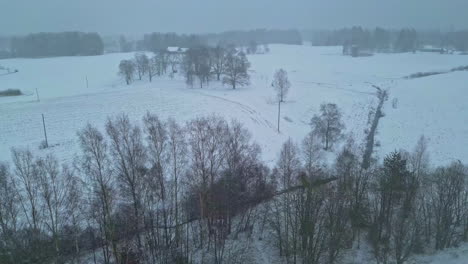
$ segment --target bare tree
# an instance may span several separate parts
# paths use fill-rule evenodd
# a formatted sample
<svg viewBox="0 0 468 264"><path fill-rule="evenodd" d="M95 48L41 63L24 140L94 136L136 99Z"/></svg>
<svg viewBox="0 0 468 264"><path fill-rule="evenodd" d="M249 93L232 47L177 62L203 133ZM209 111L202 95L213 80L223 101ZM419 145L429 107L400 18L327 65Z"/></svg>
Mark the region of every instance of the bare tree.
<svg viewBox="0 0 468 264"><path fill-rule="evenodd" d="M83 181L79 176L75 175L74 171L65 165L64 165L62 169L62 176L68 182L66 191L67 195L65 201L65 209L64 211L66 224L70 227L71 231L70 235L73 242L73 249L71 259L72 257L72 264L76 264L81 263L81 250L80 236L82 235L81 228L85 221L87 212L86 211L87 207L85 201L86 201L85 197L84 192L86 186Z"/></svg>
<svg viewBox="0 0 468 264"><path fill-rule="evenodd" d="M421 178L428 172L429 168L429 160L428 143L427 139L423 136L421 136L418 141L416 146L415 147L413 152L408 159L411 171L415 174L417 178L422 180Z"/></svg>
<svg viewBox="0 0 468 264"><path fill-rule="evenodd" d="M156 75L160 76L161 74L160 64L158 60L158 58L156 55L150 58L149 58L147 71L148 73L149 81L152 82L153 77L158 76Z"/></svg>
<svg viewBox="0 0 468 264"><path fill-rule="evenodd" d="M203 88L203 85L209 83L211 75L212 62L208 47L203 47L198 47L189 49L185 54L183 59L182 68L185 74L187 84L193 86L194 81L194 77L198 77L200 88Z"/></svg>
<svg viewBox="0 0 468 264"><path fill-rule="evenodd" d="M204 223L209 231L214 223L216 215L214 211L210 206L212 203L212 194L210 191L219 177L219 173L224 161L225 155L223 136L226 130L226 121L216 116L212 116L207 118L200 118L193 120L187 124L188 142L189 140L192 175L191 183L193 188L198 190L198 194L200 213L200 245L204 244L205 236L203 228Z"/></svg>
<svg viewBox="0 0 468 264"><path fill-rule="evenodd" d="M178 68L181 62L181 58L179 54L175 53L173 54L169 54L168 60L170 67L170 74L169 74L171 78L174 78L174 75L178 72Z"/></svg>
<svg viewBox="0 0 468 264"><path fill-rule="evenodd" d="M149 66L150 62L149 59L145 53L136 53L134 59L134 65L136 66L136 70L138 74L139 80L142 80L142 77L148 72L150 65ZM150 76L150 80L151 82L151 78Z"/></svg>
<svg viewBox="0 0 468 264"><path fill-rule="evenodd" d="M52 235L54 242L56 258L59 259L60 255L60 248L59 230L65 225L66 217L65 213L66 209L66 201L68 194L67 192L71 181L70 175L63 175L60 169L59 164L56 158L48 154L45 158L39 158L36 162L38 171L37 176L39 179L39 184L38 188L42 203L45 207L44 214L44 222L47 229Z"/></svg>
<svg viewBox="0 0 468 264"><path fill-rule="evenodd" d="M114 161L114 169L119 177L122 189L122 194L130 199L133 212L133 226L131 227L136 237L139 255L143 257L143 245L139 232L142 228L141 221L141 217L143 214L143 210L141 202L141 197L144 180L144 165L146 161L146 155L144 146L142 140L141 131L139 127L132 124L127 115L121 115L113 120L109 119L106 124L106 131L111 142L110 149L111 156Z"/></svg>
<svg viewBox="0 0 468 264"><path fill-rule="evenodd" d="M226 235L231 233L233 217L244 210L246 206L243 203L250 198L254 200L258 197L262 197L262 193L258 192L256 184L262 181L262 179L256 178L262 174L258 170L260 148L256 143L252 142L252 137L248 130L244 128L242 124L237 121L233 120L228 126L226 133L224 147L226 151L225 160L225 169L223 175L224 189L223 206L221 206L226 216ZM241 230L246 230L251 224L249 217L242 217L239 222L243 224Z"/></svg>
<svg viewBox="0 0 468 264"><path fill-rule="evenodd" d="M135 71L135 64L130 60L122 60L119 65L119 75L121 75L125 80L127 85L128 85L132 82Z"/></svg>
<svg viewBox="0 0 468 264"><path fill-rule="evenodd" d="M14 171L17 179L17 187L21 197L20 202L28 224L31 229L36 232L39 231L39 227L41 215L40 204L39 189L36 187L39 186L39 180L36 176L37 170L32 152L27 150L12 149L12 155L14 167Z"/></svg>
<svg viewBox="0 0 468 264"><path fill-rule="evenodd" d="M195 62L195 75L199 78L200 88L203 88L203 84L207 84L208 86L211 77L212 63L212 59L210 55L209 49L206 47L200 47L196 49L197 53Z"/></svg>
<svg viewBox="0 0 468 264"><path fill-rule="evenodd" d="M295 263L299 252L299 235L300 221L299 217L300 203L300 194L294 193L286 193L278 198L276 206L278 207L276 210L278 215L274 218L277 220L275 224L276 234L281 255L286 257L287 263ZM301 181L300 174L302 165L300 159L298 146L289 138L283 145L281 150L279 159L275 168L276 179L280 188L285 190L295 186Z"/></svg>
<svg viewBox="0 0 468 264"><path fill-rule="evenodd" d="M414 248L415 242L415 237L418 235L416 211L416 196L419 186L419 182L415 176L408 170L406 161L399 152L394 152L385 158L382 172L378 175L376 192L375 196L376 198L374 207L373 220L370 232L374 255L378 261L386 263L392 255L396 262L400 264L405 262Z"/></svg>
<svg viewBox="0 0 468 264"><path fill-rule="evenodd" d="M175 242L178 247L182 237L181 230L179 224L182 218L181 215L179 205L181 197L180 197L182 177L185 173L185 170L188 162L187 159L187 148L186 144L185 131L177 124L175 120L170 119L167 121L168 129L168 148L169 173L172 177L173 183L173 189L172 196L173 194L174 212L174 222L176 226L175 235Z"/></svg>
<svg viewBox="0 0 468 264"><path fill-rule="evenodd" d="M116 183L111 165L111 161L108 152L108 146L102 134L94 127L89 124L83 129L78 134L82 154L78 159L78 163L81 171L86 177L86 181L91 191L91 204L97 204L95 208L92 207L88 208L92 211L91 215L95 216L102 232L105 243L102 248L104 253L105 263L110 263L109 257L113 254L115 263L119 263L121 258L118 248L114 215L116 199L115 188ZM95 209L98 214L92 214ZM111 250L109 253L109 245Z"/></svg>
<svg viewBox="0 0 468 264"><path fill-rule="evenodd" d="M345 127L341 120L342 115L336 104L327 103L325 104L321 104L320 109L320 114L313 117L311 121L311 125L314 133L319 136L322 140L324 145L324 150L329 150L342 136L342 131Z"/></svg>
<svg viewBox="0 0 468 264"><path fill-rule="evenodd" d="M169 226L169 213L168 209L169 207L170 191L168 187L166 172L167 174L168 156L168 131L165 123L163 122L155 115L147 113L143 119L148 149L148 159L150 163L149 176L148 182L150 183L150 186L155 186L154 190L159 191L155 194L159 197L163 206L158 213L162 214L162 219L164 227ZM169 248L170 240L172 234L168 228L164 228L163 239L163 244L165 248Z"/></svg>
<svg viewBox="0 0 468 264"><path fill-rule="evenodd" d="M319 171L320 167L320 163L323 158L323 151L320 143L320 139L314 132L309 132L302 142L302 156L306 173L309 177L313 177Z"/></svg>
<svg viewBox="0 0 468 264"><path fill-rule="evenodd" d="M187 85L189 85L193 87L195 72L196 51L193 49L189 49L185 54L182 59L181 68L184 74Z"/></svg>
<svg viewBox="0 0 468 264"><path fill-rule="evenodd" d="M230 52L226 57L226 62L224 76L223 80L223 84L228 84L234 89L239 86L244 86L250 84L250 77L248 73L248 69L250 68L250 64L245 54L241 52L239 53Z"/></svg>
<svg viewBox="0 0 468 264"><path fill-rule="evenodd" d="M6 257L1 258L8 263L13 263L21 261L13 253L8 256L5 256L5 252L13 252L15 248L15 235L18 230L17 229L19 225L19 209L17 206L19 198L15 189L13 179L7 164L0 163L0 242L0 254Z"/></svg>
<svg viewBox="0 0 468 264"><path fill-rule="evenodd" d="M324 217L326 222L325 227L328 235L327 244L327 263L331 264L336 262L344 249L345 249L352 239L352 235L349 231L351 227L348 215L349 211L349 200L346 196L346 192L343 192L345 182L338 182L338 188L334 190L333 189L328 192L327 202L325 206L325 213Z"/></svg>
<svg viewBox="0 0 468 264"><path fill-rule="evenodd" d="M213 59L213 71L216 75L218 81L222 80L221 79L221 75L223 74L225 70L226 58L226 54L227 52L225 48L219 44L216 47L211 50L212 55Z"/></svg>
<svg viewBox="0 0 468 264"><path fill-rule="evenodd" d="M291 85L289 81L287 72L282 69L280 69L275 72L272 85L275 89L277 92L278 101L283 102L286 97Z"/></svg>
<svg viewBox="0 0 468 264"><path fill-rule="evenodd" d="M458 162L456 162L445 168L440 168L435 171L433 181L432 195L430 195L431 203L433 208L434 216L435 250L441 250L458 244L463 236L458 230L466 228L462 226L466 216L467 204L467 189L466 184L468 172L466 168Z"/></svg>
<svg viewBox="0 0 468 264"><path fill-rule="evenodd" d="M156 55L158 59L157 61L159 62L160 75L162 75L166 74L168 66L169 66L169 53L165 50L161 50L157 52Z"/></svg>

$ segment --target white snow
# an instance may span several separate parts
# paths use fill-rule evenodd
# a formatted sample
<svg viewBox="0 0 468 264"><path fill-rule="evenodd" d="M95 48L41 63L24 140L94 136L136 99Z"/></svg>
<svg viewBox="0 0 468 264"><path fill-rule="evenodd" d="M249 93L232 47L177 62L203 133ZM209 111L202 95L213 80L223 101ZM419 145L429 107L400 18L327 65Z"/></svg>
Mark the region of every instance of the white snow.
<svg viewBox="0 0 468 264"><path fill-rule="evenodd" d="M390 98L385 107L386 116L381 119L377 140L381 142L380 157L393 150L403 148L411 150L422 133L430 140L431 159L436 164L443 164L458 159L468 163L468 107L466 103L468 99L468 72L456 72L409 80L401 78L413 73L445 70L468 64L466 56L429 53L405 54L377 54L371 57L354 58L341 55L341 47L323 47L272 45L270 54L250 55L252 81L250 86L234 90L213 81L209 88L188 88L181 77L172 80L167 77L157 79L150 83L146 80L138 81L127 87L116 72L120 60L132 58L133 53L110 54L92 57L69 57L34 59L16 59L0 60L1 66L20 70L15 74L0 76L0 90L19 89L27 95L18 97L0 97L0 160L10 160L10 147L29 147L39 153L52 151L64 161L71 161L77 150L76 132L88 122L102 128L107 116L127 113L134 121L139 121L147 110L164 117L173 117L180 121L185 121L200 115L217 114L229 119L236 118L246 125L263 148L265 161L273 163L282 144L289 136L299 142L309 130L309 121L322 102L336 102L343 111L348 133L352 132L358 141L362 143L369 107L376 105L373 84L390 90ZM292 86L286 103L282 105L281 134L277 134L277 107L274 90L270 85L274 70L282 68L288 71ZM47 150L38 150L43 137L41 113L45 114L49 143L56 146ZM396 109L391 108L392 98L398 98L399 103ZM40 102L36 102L36 87L39 92Z"/></svg>

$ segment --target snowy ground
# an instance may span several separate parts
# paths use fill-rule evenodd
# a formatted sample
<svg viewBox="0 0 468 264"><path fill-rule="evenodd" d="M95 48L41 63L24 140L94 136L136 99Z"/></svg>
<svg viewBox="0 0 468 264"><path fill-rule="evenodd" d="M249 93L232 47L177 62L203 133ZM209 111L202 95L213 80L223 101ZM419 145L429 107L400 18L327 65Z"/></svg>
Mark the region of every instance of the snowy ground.
<svg viewBox="0 0 468 264"><path fill-rule="evenodd" d="M137 122L148 110L164 117L173 117L182 122L197 116L215 113L229 119L236 118L246 125L263 148L265 160L271 162L275 160L282 142L290 137L299 142L309 130L309 121L322 102L335 102L343 110L348 132L352 132L358 141L362 141L369 108L376 104L371 83L390 90L390 99L385 108L386 116L382 119L377 138L381 143L380 156L399 148L412 149L420 135L424 134L430 141L431 159L438 164L444 164L457 159L468 162L468 101L468 72L457 72L409 80L401 78L412 73L445 70L468 64L466 56L428 53L410 54L378 54L372 57L356 58L341 56L341 47L323 47L272 45L270 54L249 56L252 66L252 84L248 87L232 90L214 81L209 88L187 88L180 76L173 80L166 77L152 82L138 81L127 87L116 73L119 60L133 57L132 53L114 54L92 57L70 57L35 59L18 59L0 60L1 66L18 69L18 73L0 76L0 90L21 89L26 96L0 98L0 160L10 160L10 147L29 147L40 153L45 151L38 149L43 137L41 114L45 114L49 143L56 146L46 151L54 151L63 161L71 161L77 149L76 131L89 122L102 127L107 117L124 112ZM292 87L286 103L282 105L281 134L276 133L277 116L274 90L270 87L271 77L277 68L285 68L289 73ZM398 98L398 107L394 110L391 105L392 98ZM36 87L39 91L40 103L36 99Z"/></svg>

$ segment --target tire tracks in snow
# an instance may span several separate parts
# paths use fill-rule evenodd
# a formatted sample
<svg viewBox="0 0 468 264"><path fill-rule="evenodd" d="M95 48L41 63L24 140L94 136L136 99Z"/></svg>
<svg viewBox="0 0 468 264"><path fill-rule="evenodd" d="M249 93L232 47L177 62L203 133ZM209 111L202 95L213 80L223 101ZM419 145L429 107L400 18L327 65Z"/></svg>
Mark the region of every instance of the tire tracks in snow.
<svg viewBox="0 0 468 264"><path fill-rule="evenodd" d="M275 130L275 128L270 121L269 121L258 112L254 109L249 106L246 105L236 101L218 96L206 94L202 92L198 91L193 91L193 92L203 96L212 98L226 102L238 106L244 113L248 114L251 119L251 120L257 124L262 125L269 128L273 130Z"/></svg>
<svg viewBox="0 0 468 264"><path fill-rule="evenodd" d="M294 82L306 84L314 84L319 86L320 87L328 89L342 90L345 91L359 94L372 95L374 95L374 93L370 92L359 91L357 90L339 87L337 84L327 83L318 82L308 81L299 81L295 80Z"/></svg>

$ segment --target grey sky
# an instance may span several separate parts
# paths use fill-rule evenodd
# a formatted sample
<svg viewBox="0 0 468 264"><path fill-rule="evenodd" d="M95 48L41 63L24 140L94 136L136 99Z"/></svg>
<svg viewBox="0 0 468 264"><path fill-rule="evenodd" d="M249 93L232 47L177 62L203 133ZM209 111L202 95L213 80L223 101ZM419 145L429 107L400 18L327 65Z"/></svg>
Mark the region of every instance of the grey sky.
<svg viewBox="0 0 468 264"><path fill-rule="evenodd" d="M372 27L377 26L396 28L409 26L414 28L447 30L452 27L456 29L468 28L468 1L464 0L270 0L0 0L0 35L21 34L44 31L65 31L69 30L96 31L104 34L125 33L139 34L153 31L190 33L215 32L236 29L275 28L292 28L307 29L336 28L345 26L360 25Z"/></svg>

